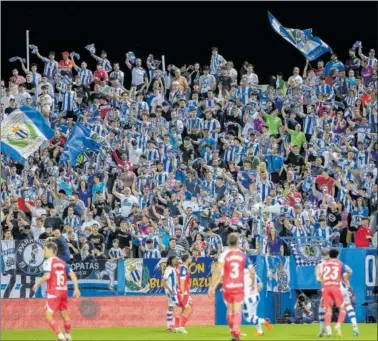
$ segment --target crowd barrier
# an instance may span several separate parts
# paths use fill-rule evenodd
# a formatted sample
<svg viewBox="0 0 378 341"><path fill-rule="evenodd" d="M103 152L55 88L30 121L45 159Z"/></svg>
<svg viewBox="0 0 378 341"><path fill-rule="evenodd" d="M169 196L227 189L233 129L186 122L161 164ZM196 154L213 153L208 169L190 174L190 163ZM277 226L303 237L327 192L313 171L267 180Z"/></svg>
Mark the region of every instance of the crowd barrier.
<svg viewBox="0 0 378 341"><path fill-rule="evenodd" d="M86 259L74 259L71 265L78 277L82 298L77 302L73 301L73 308L82 301L95 302L99 310L111 308L109 301L116 306L115 302L122 302L115 313L128 314L130 310L125 308L129 304L142 310L156 305L160 307L162 315L165 310L166 300L162 286L162 277L166 264L166 259L127 259L112 263L106 260ZM286 309L293 310L298 290L319 290L320 287L314 276L315 265L321 260L321 245L302 244L295 248L291 257L261 256L249 256L250 260L256 267L258 276L262 280L264 287L260 294L262 299L258 309L258 315L270 318L273 323ZM25 321L33 320L34 308L43 306L44 291L41 287L35 294L31 289L42 273L43 253L43 241L23 241L15 242L2 241L1 296L3 300L3 314L15 310L23 316ZM367 309L361 304L374 301L376 297L372 291L377 284L378 254L376 249L349 248L351 249L341 249L340 259L353 269L351 284L354 290L356 314L358 322L365 322ZM191 276L191 292L197 305L194 316L207 309L203 305L210 304L206 295L209 286L214 259L210 258L195 258L189 269ZM225 325L225 308L221 292L217 292L215 298L211 305L214 312L212 320L201 319L207 323ZM6 321L6 329L11 328L13 322L16 329L21 322L16 319ZM73 284L69 283L70 295ZM29 326L33 326L32 322L25 322ZM164 323L164 315L160 323ZM149 322L154 324L152 317Z"/></svg>

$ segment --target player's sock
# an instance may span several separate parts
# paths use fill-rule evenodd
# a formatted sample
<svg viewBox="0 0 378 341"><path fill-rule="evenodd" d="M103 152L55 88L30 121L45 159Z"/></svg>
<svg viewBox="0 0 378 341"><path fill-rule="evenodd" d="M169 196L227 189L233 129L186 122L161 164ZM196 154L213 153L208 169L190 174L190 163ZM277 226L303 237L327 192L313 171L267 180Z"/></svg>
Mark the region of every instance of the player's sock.
<svg viewBox="0 0 378 341"><path fill-rule="evenodd" d="M347 314L351 322L354 329L357 329L358 327L356 317L355 311L352 305L348 305L346 308Z"/></svg>
<svg viewBox="0 0 378 341"><path fill-rule="evenodd" d="M340 310L339 313L337 321L337 323L342 324L344 322L346 315L346 310Z"/></svg>
<svg viewBox="0 0 378 341"><path fill-rule="evenodd" d="M174 326L171 327L178 328L180 327L180 323L181 317L179 315L177 315L174 320L175 322L174 321Z"/></svg>
<svg viewBox="0 0 378 341"><path fill-rule="evenodd" d="M242 317L241 312L234 312L232 321L233 319L232 331L238 335L240 334L240 329Z"/></svg>
<svg viewBox="0 0 378 341"><path fill-rule="evenodd" d="M63 333L60 332L58 335L58 339L61 340L65 340L65 335L64 337Z"/></svg>
<svg viewBox="0 0 378 341"><path fill-rule="evenodd" d="M259 324L255 326L256 329L259 334L262 334L263 333L262 326Z"/></svg>
<svg viewBox="0 0 378 341"><path fill-rule="evenodd" d="M323 307L319 307L318 314L319 324L321 333L324 329L325 325L324 321L325 317L325 309Z"/></svg>
<svg viewBox="0 0 378 341"><path fill-rule="evenodd" d="M61 334L61 331L59 326L55 320L53 319L49 321L48 322L48 323L50 327L54 332L54 333L58 335L59 334Z"/></svg>
<svg viewBox="0 0 378 341"><path fill-rule="evenodd" d="M232 313L228 313L227 316L227 321L230 329L232 329L233 323L233 315Z"/></svg>
<svg viewBox="0 0 378 341"><path fill-rule="evenodd" d="M71 330L71 322L69 321L64 321L64 327L66 334L70 334Z"/></svg>
<svg viewBox="0 0 378 341"><path fill-rule="evenodd" d="M186 324L188 320L188 317L184 315L182 315L181 318L180 323L180 327L185 327Z"/></svg>
<svg viewBox="0 0 378 341"><path fill-rule="evenodd" d="M172 320L173 322L173 312L171 311L167 311L167 328L171 328Z"/></svg>
<svg viewBox="0 0 378 341"><path fill-rule="evenodd" d="M325 318L325 324L327 327L331 325L332 315L332 311L326 311Z"/></svg>

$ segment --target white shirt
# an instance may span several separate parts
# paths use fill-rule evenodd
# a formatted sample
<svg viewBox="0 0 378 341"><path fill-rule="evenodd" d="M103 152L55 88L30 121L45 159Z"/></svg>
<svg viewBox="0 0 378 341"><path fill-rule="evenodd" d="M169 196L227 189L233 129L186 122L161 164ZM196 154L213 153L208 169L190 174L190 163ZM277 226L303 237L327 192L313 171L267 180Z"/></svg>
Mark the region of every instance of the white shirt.
<svg viewBox="0 0 378 341"><path fill-rule="evenodd" d="M250 277L249 270L247 269L245 269L244 280L244 286L245 298L252 297L250 296L255 296L259 294L258 289L258 284L261 282L256 273L253 285L253 291L252 288L252 281Z"/></svg>
<svg viewBox="0 0 378 341"><path fill-rule="evenodd" d="M84 222L81 226L81 231L83 231L83 233L86 227L90 227L94 224L99 224L98 221L97 221L93 219L92 220Z"/></svg>
<svg viewBox="0 0 378 341"><path fill-rule="evenodd" d="M293 82L295 81L297 85L297 86L302 84L303 82L303 80L301 76L299 75L293 75L289 78L288 82L291 83L289 82Z"/></svg>
<svg viewBox="0 0 378 341"><path fill-rule="evenodd" d="M135 196L131 195L127 196L122 194L119 195L121 202L121 215L124 217L128 217L130 214L131 213L133 204L138 204L138 200Z"/></svg>
<svg viewBox="0 0 378 341"><path fill-rule="evenodd" d="M135 149L131 146L130 148L129 146L129 161L133 164L137 164L138 161L141 154L142 156L143 152L140 148Z"/></svg>
<svg viewBox="0 0 378 341"><path fill-rule="evenodd" d="M48 82L44 83L39 83L36 88L36 96L38 97L42 92L42 86L47 86L48 88L48 93L53 99L54 95L54 90L52 84Z"/></svg>
<svg viewBox="0 0 378 341"><path fill-rule="evenodd" d="M246 76L249 83L251 83L258 84L259 82L259 80L257 74L253 73L249 74L251 75L246 74L245 76Z"/></svg>
<svg viewBox="0 0 378 341"><path fill-rule="evenodd" d="M21 93L19 92L15 97L16 102L17 106L18 107L19 107L25 104L27 98L30 98L31 100L31 95L29 93L25 92Z"/></svg>
<svg viewBox="0 0 378 341"><path fill-rule="evenodd" d="M146 76L146 71L141 67L134 67L132 70L132 84L135 84L136 86L140 85L144 83L144 80Z"/></svg>
<svg viewBox="0 0 378 341"><path fill-rule="evenodd" d="M177 287L178 283L177 279L176 270L174 267L168 266L165 270L163 277L163 279L165 279L167 283L168 288L175 294L177 294ZM166 288L165 291L167 295L168 293L167 289Z"/></svg>
<svg viewBox="0 0 378 341"><path fill-rule="evenodd" d="M34 240L38 240L40 235L45 232L45 228L44 227L40 228L36 227L38 226L33 226L32 225L31 230Z"/></svg>
<svg viewBox="0 0 378 341"><path fill-rule="evenodd" d="M1 104L5 105L4 106L4 108L8 108L9 107L9 103L10 99L14 99L15 97L12 95L8 95L10 96L3 96L1 99Z"/></svg>

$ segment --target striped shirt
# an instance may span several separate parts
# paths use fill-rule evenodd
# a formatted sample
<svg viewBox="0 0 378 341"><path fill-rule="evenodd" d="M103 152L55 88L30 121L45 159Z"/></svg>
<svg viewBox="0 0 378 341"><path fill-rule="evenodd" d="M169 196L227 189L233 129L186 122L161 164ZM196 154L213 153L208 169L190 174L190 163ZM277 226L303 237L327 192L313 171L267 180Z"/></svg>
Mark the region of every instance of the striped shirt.
<svg viewBox="0 0 378 341"><path fill-rule="evenodd" d="M261 182L257 182L256 186L256 190L262 202L264 202L267 196L269 195L270 191L273 187L273 183L270 181L266 181L265 183Z"/></svg>
<svg viewBox="0 0 378 341"><path fill-rule="evenodd" d="M312 135L314 133L314 129L316 125L317 117L315 114L307 114L303 119L303 133Z"/></svg>
<svg viewBox="0 0 378 341"><path fill-rule="evenodd" d="M54 60L51 61L50 59L44 57L42 59L44 63L44 69L43 73L48 79L52 79L54 77L58 70L58 62Z"/></svg>
<svg viewBox="0 0 378 341"><path fill-rule="evenodd" d="M221 67L225 60L221 55L217 54L218 55L213 55L211 56L210 65L210 74L215 75L219 74L221 70Z"/></svg>
<svg viewBox="0 0 378 341"><path fill-rule="evenodd" d="M156 172L154 176L154 178L157 184L157 186L159 186L167 182L168 178L168 173L163 171L164 172Z"/></svg>
<svg viewBox="0 0 378 341"><path fill-rule="evenodd" d="M119 80L120 85L123 86L124 82L124 72L119 70L120 71L112 71L110 74L110 78L114 78Z"/></svg>
<svg viewBox="0 0 378 341"><path fill-rule="evenodd" d="M221 251L222 253L223 245L222 238L217 234L214 233L208 238L207 243L207 254L210 255L212 251L214 251L218 252L219 245L221 247Z"/></svg>
<svg viewBox="0 0 378 341"><path fill-rule="evenodd" d="M69 216L67 216L64 220L64 224L68 224L72 226L75 229L79 228L81 225L80 219L75 215L71 217Z"/></svg>
<svg viewBox="0 0 378 341"><path fill-rule="evenodd" d="M73 111L75 102L76 102L76 92L71 90L72 91L61 91L63 95L62 98L62 111Z"/></svg>
<svg viewBox="0 0 378 341"><path fill-rule="evenodd" d="M114 259L121 258L123 257L123 253L121 248L116 248L112 247L109 251L108 253L109 257L109 258Z"/></svg>
<svg viewBox="0 0 378 341"><path fill-rule="evenodd" d="M157 249L146 249L146 250L143 254L143 258L148 259L157 259L161 258L161 254L159 250Z"/></svg>
<svg viewBox="0 0 378 341"><path fill-rule="evenodd" d="M92 71L91 71L87 69L83 69L77 66L76 65L75 69L77 72L80 78L81 83L86 86L90 85L93 79L93 75Z"/></svg>
<svg viewBox="0 0 378 341"><path fill-rule="evenodd" d="M249 99L250 98L253 91L253 88L249 86L244 87L242 86L238 88L236 92L236 96L237 98L241 98L242 103L245 105L248 103Z"/></svg>
<svg viewBox="0 0 378 341"><path fill-rule="evenodd" d="M100 57L98 57L97 56L96 61L101 64L104 71L107 72L111 70L112 69L110 61L106 58L104 59Z"/></svg>

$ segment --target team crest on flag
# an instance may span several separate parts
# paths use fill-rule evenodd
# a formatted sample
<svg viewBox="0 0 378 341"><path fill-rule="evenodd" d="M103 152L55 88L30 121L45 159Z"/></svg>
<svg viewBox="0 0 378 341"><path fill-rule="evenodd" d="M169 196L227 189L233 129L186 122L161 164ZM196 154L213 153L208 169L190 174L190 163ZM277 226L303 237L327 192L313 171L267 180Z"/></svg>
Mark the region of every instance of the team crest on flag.
<svg viewBox="0 0 378 341"><path fill-rule="evenodd" d="M303 244L291 243L291 247L296 261L296 266L315 266L321 262L321 253L322 243L315 241L314 242Z"/></svg>
<svg viewBox="0 0 378 341"><path fill-rule="evenodd" d="M146 293L149 289L149 272L148 267L144 265L143 259L127 259L125 262L125 292L141 292Z"/></svg>
<svg viewBox="0 0 378 341"><path fill-rule="evenodd" d="M265 256L267 272L267 291L274 292L279 292L283 293L286 292L290 292L290 257L276 256Z"/></svg>
<svg viewBox="0 0 378 341"><path fill-rule="evenodd" d="M48 126L44 117L29 106L23 106L19 109L14 111L1 122L1 149L3 153L8 155L13 159L22 163L28 156L32 154L46 141L50 139L54 136L53 130Z"/></svg>

